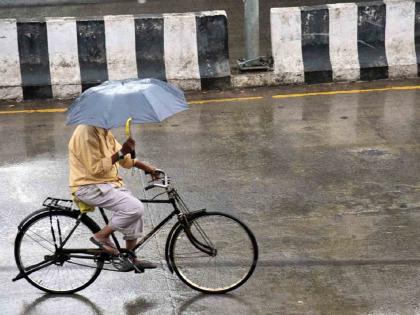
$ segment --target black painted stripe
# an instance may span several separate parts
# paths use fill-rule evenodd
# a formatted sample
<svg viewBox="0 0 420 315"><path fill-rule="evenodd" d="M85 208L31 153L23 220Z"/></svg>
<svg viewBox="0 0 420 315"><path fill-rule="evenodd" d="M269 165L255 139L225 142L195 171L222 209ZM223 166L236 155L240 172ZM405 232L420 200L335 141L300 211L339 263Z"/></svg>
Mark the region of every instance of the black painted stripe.
<svg viewBox="0 0 420 315"><path fill-rule="evenodd" d="M196 24L197 42L199 69L202 89L225 88L230 85L230 71L228 45L227 17L223 15L216 15L214 16L196 16Z"/></svg>
<svg viewBox="0 0 420 315"><path fill-rule="evenodd" d="M47 30L45 22L21 22L17 24L18 42L20 62L20 66L22 81L23 95L24 99L47 98L52 98L52 93L50 73L49 62L48 49Z"/></svg>
<svg viewBox="0 0 420 315"><path fill-rule="evenodd" d="M158 18L135 18L135 39L136 53L138 77L141 78L154 78L164 80L166 80L166 72L164 56L164 20L162 16Z"/></svg>
<svg viewBox="0 0 420 315"><path fill-rule="evenodd" d="M372 80L388 78L388 66L385 49L385 34L386 12L386 7L384 3L358 3L358 51L360 67L360 76L361 80Z"/></svg>
<svg viewBox="0 0 420 315"><path fill-rule="evenodd" d="M107 61L106 57L105 38L105 28L103 20L87 20L85 21L77 21L77 33L79 61L80 67L82 90L84 90L108 80Z"/></svg>
<svg viewBox="0 0 420 315"><path fill-rule="evenodd" d="M417 67L418 71L417 72L418 74L416 75L420 76L420 2L416 2L415 5L415 45L417 60Z"/></svg>
<svg viewBox="0 0 420 315"><path fill-rule="evenodd" d="M316 8L302 8L301 15L302 37L302 50L304 69L305 83L315 83L332 82L332 69L329 52L329 12L327 6L320 6Z"/></svg>

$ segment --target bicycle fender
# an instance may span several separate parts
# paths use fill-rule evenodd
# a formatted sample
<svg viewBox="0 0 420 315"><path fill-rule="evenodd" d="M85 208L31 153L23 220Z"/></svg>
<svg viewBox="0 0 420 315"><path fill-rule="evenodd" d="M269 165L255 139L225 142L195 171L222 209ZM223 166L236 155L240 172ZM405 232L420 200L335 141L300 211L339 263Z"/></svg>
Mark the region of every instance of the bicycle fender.
<svg viewBox="0 0 420 315"><path fill-rule="evenodd" d="M18 230L20 231L25 224L32 218L44 212L51 211L51 209L47 208L42 208L37 210L33 212L32 212L28 215L20 222L18 226Z"/></svg>
<svg viewBox="0 0 420 315"><path fill-rule="evenodd" d="M169 254L169 249L172 242L172 239L175 232L180 225L180 224L178 221L172 228L169 233L167 239L165 246L165 258L170 272L173 273L174 271L172 265L170 261Z"/></svg>
<svg viewBox="0 0 420 315"><path fill-rule="evenodd" d="M70 211L66 210L56 209L52 207L45 207L47 208L42 208L35 211L31 213L27 216L19 223L18 227L18 231L21 231L24 225L25 225L29 222L34 218L41 214L48 212L59 212L66 211L74 213L75 218L78 214L79 216L80 212L75 210L74 211ZM96 232L100 230L100 228L96 222L91 218L84 214L81 220L87 225L90 225L94 228Z"/></svg>
<svg viewBox="0 0 420 315"><path fill-rule="evenodd" d="M205 209L196 210L191 212L187 214L187 218L188 220L195 219L195 218L200 216L204 213L208 211L204 208Z"/></svg>

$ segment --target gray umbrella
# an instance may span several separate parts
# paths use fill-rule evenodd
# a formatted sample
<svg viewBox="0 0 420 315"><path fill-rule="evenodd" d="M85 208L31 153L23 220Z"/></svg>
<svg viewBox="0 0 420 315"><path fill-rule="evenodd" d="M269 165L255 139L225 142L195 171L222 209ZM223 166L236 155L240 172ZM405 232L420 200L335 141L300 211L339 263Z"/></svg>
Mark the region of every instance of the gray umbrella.
<svg viewBox="0 0 420 315"><path fill-rule="evenodd" d="M186 100L183 92L172 85L156 79L142 79L139 80L107 81L98 86L90 88L83 93L72 103L67 112L67 125L81 124L90 125L106 129L110 129L122 126L126 123L127 119L131 117L133 123L143 123L160 122L173 115L188 108Z"/></svg>

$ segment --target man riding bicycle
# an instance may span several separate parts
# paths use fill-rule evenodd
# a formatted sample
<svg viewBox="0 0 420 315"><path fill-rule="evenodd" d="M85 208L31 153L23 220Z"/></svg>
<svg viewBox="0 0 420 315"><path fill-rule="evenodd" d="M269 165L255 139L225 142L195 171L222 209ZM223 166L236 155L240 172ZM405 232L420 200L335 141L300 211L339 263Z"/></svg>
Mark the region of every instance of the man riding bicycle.
<svg viewBox="0 0 420 315"><path fill-rule="evenodd" d="M142 235L143 229L144 206L141 201L134 197L124 184L122 179L118 174L119 165L128 169L135 167L151 174L154 180L159 178L159 174L154 167L136 159L132 159L130 155L135 149L135 142L131 137L122 145L116 140L110 130L86 125L78 125L69 141L69 166L70 170L69 183L72 192L76 200L92 207L101 207L110 210L112 214L109 224L90 238L93 243L110 254L117 255L118 251L110 238L112 231L119 231L123 233L127 249L132 250L137 243L137 239ZM156 268L156 264L145 260L136 258L134 262L137 267L144 269ZM129 263L124 268L126 272L135 268Z"/></svg>

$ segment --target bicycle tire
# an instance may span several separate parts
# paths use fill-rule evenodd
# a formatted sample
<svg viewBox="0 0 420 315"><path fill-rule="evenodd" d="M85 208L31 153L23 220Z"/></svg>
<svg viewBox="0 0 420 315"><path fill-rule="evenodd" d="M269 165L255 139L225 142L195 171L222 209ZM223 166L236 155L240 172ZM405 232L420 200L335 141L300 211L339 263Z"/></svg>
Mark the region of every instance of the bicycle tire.
<svg viewBox="0 0 420 315"><path fill-rule="evenodd" d="M79 211L57 210L53 210L46 208L45 211L35 215L24 223L16 236L14 250L16 264L20 272L25 272L25 266L30 266L34 264L28 261L32 260L36 263L42 261L43 254L47 253L51 255L54 251L53 242L48 238L53 236L49 226L44 226L47 221L50 225L50 218L63 229L63 233L67 232L75 223L80 213ZM104 263L102 260L93 261L92 266L88 267L86 266L80 271L69 266L76 266L80 269L81 265L70 259L61 266L54 264L25 276L24 277L31 285L47 293L62 294L70 294L82 290L94 282L102 270ZM74 247L80 248L93 247L88 240L91 235L99 230L98 226L93 220L86 216L83 216L80 223L64 248ZM62 281L78 280L78 278L80 283L75 286L67 287ZM84 274L88 275L86 279L81 279ZM60 280L60 284L56 280L53 285L54 278ZM43 274L48 279L42 279ZM86 274L85 270L92 270ZM63 271L67 273L67 276L63 275ZM25 252L30 249L30 253ZM69 228L64 225L68 224Z"/></svg>
<svg viewBox="0 0 420 315"><path fill-rule="evenodd" d="M205 238L208 237L213 248L217 249L217 254L213 256L206 254L195 247L190 240L183 226L180 224L173 234L169 247L169 257L171 266L179 278L190 287L201 292L208 293L225 293L233 290L244 284L251 276L255 270L258 259L258 246L255 237L250 229L238 219L233 216L224 213L216 212L206 212L202 214L192 218L189 222L190 231L194 237L202 243L206 244ZM208 272L208 283L205 277ZM209 284L216 281L215 285ZM218 256L219 262L215 261ZM201 235L203 231L205 236Z"/></svg>

